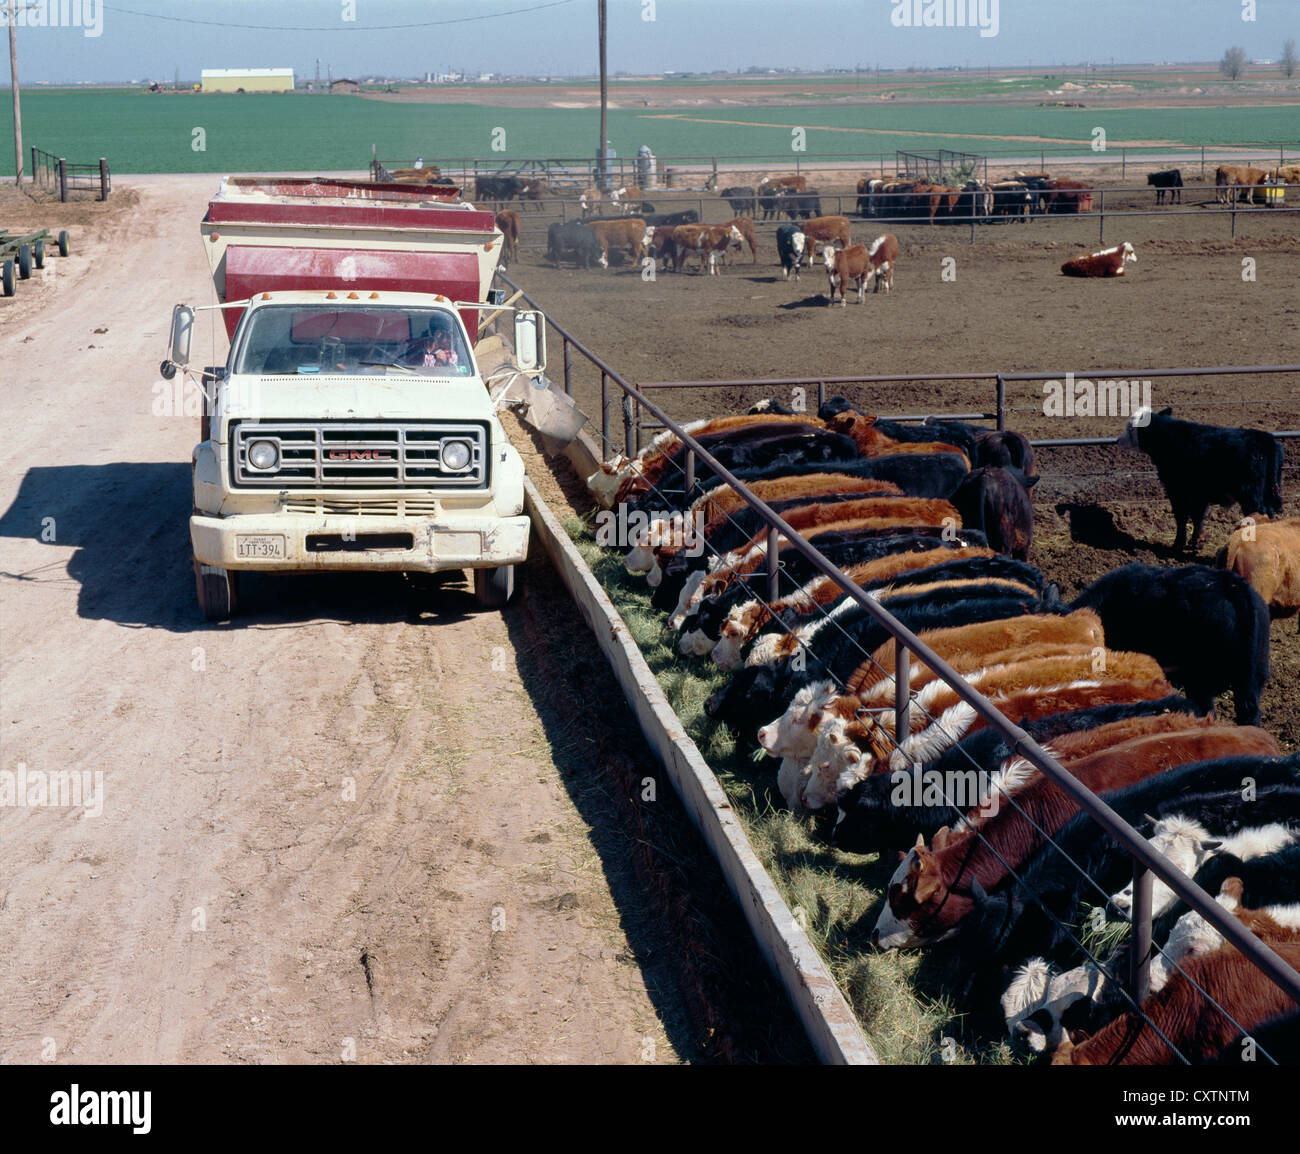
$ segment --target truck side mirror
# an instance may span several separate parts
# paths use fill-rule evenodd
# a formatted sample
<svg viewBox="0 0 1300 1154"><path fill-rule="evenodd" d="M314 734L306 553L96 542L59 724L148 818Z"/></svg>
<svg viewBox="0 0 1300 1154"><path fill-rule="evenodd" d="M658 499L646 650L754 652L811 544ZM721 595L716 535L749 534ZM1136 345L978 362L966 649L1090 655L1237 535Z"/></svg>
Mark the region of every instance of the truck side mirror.
<svg viewBox="0 0 1300 1154"><path fill-rule="evenodd" d="M169 360L172 365L184 367L189 363L195 313L190 306L179 304L174 306L171 327Z"/></svg>
<svg viewBox="0 0 1300 1154"><path fill-rule="evenodd" d="M544 371L546 364L546 354L545 319L539 311L519 311L514 314L514 345L516 366L524 373L535 374Z"/></svg>

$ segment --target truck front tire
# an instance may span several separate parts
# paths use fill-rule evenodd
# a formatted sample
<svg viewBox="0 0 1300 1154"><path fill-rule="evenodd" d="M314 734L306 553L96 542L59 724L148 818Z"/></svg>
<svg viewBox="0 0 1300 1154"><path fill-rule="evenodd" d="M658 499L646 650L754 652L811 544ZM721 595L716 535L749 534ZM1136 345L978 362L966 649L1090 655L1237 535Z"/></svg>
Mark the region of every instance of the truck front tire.
<svg viewBox="0 0 1300 1154"><path fill-rule="evenodd" d="M475 596L482 607L492 609L503 607L510 599L514 591L515 565L493 568L473 569Z"/></svg>
<svg viewBox="0 0 1300 1154"><path fill-rule="evenodd" d="M238 611L238 572L202 564L194 561L198 605L205 619L209 621L221 621L231 619Z"/></svg>

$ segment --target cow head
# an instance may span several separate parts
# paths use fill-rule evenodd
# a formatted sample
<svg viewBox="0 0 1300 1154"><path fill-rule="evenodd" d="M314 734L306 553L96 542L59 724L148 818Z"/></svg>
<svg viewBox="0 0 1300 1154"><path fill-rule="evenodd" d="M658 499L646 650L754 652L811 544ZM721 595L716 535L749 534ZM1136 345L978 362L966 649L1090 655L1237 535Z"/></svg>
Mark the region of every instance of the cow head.
<svg viewBox="0 0 1300 1154"><path fill-rule="evenodd" d="M587 478L587 485L594 498L605 508L611 508L618 491L624 479L624 471L630 463L627 458L620 455L602 464L599 470Z"/></svg>
<svg viewBox="0 0 1300 1154"><path fill-rule="evenodd" d="M1124 431L1116 441L1118 447L1141 450L1139 431L1145 428L1151 424L1152 411L1149 406L1139 406L1133 413Z"/></svg>
<svg viewBox="0 0 1300 1154"><path fill-rule="evenodd" d="M951 936L959 928L955 920L945 929L934 924L948 893L937 854L947 845L952 834L946 825L935 834L931 848L927 849L923 835L918 835L916 844L904 857L889 883L885 901L872 934L873 945L882 950L930 944Z"/></svg>
<svg viewBox="0 0 1300 1154"><path fill-rule="evenodd" d="M1122 254L1122 263L1137 263L1137 258L1133 247L1130 242L1123 242L1119 249Z"/></svg>

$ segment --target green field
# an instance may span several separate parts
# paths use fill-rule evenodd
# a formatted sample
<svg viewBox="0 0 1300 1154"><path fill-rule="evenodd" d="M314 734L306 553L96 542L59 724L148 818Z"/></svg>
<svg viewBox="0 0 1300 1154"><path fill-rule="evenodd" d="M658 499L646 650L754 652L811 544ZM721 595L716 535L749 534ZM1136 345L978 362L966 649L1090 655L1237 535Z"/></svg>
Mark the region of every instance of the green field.
<svg viewBox="0 0 1300 1154"><path fill-rule="evenodd" d="M381 158L583 157L591 154L599 120L593 110L497 108L468 104L398 103L352 96L160 95L134 90L29 89L23 95L24 141L79 163L106 156L117 173L337 170L365 168L375 144ZM1094 127L1104 126L1112 150L1130 142L1161 141L1173 146L1259 144L1300 148L1300 115L1294 107L1099 110L1016 107L852 106L802 103L796 108L614 109L609 114L611 141L619 156L631 156L645 143L660 157L750 157L774 160L791 157L791 128L805 127L807 155L851 158L911 149L944 148L1009 155L1088 150ZM13 172L11 134L0 131L0 171ZM505 128L505 151L492 152L492 132ZM196 149L197 129L203 129L204 150Z"/></svg>

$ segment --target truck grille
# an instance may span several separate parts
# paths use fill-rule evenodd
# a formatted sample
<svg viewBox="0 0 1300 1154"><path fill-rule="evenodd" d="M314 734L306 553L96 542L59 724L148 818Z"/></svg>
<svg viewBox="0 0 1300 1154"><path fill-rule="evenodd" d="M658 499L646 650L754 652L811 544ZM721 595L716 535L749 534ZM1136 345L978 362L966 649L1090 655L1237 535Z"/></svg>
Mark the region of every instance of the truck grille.
<svg viewBox="0 0 1300 1154"><path fill-rule="evenodd" d="M270 421L232 423L230 444L232 476L236 487L287 489L323 489L365 487L395 489L411 488L480 489L488 486L488 430L484 423L421 422L399 423L339 421L312 422ZM258 470L249 461L249 446L260 440L273 441L279 448L279 466L271 471ZM443 465L442 452L451 440L464 442L469 448L469 467L457 471Z"/></svg>

